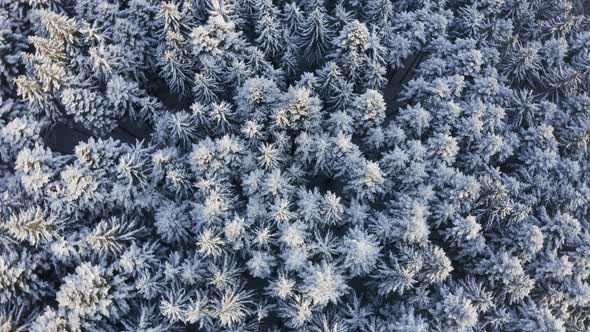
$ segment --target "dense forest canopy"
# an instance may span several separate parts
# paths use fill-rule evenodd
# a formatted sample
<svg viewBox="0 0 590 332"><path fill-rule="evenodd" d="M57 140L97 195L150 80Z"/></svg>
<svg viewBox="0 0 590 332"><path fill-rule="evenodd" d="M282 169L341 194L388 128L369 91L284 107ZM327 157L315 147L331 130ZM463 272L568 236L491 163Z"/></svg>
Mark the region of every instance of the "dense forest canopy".
<svg viewBox="0 0 590 332"><path fill-rule="evenodd" d="M590 331L590 4L573 0L0 0L0 331L315 331L319 332Z"/></svg>

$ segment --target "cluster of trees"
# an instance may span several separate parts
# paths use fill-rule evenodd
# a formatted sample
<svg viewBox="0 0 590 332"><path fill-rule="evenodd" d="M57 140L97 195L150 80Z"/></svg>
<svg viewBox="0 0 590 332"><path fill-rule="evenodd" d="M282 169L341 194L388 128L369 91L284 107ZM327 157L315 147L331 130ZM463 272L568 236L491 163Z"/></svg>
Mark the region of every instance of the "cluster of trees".
<svg viewBox="0 0 590 332"><path fill-rule="evenodd" d="M374 331L588 331L590 327L590 12L583 2L567 0L288 0L0 0L0 329L8 331ZM71 140L72 149L56 144L55 136Z"/></svg>

